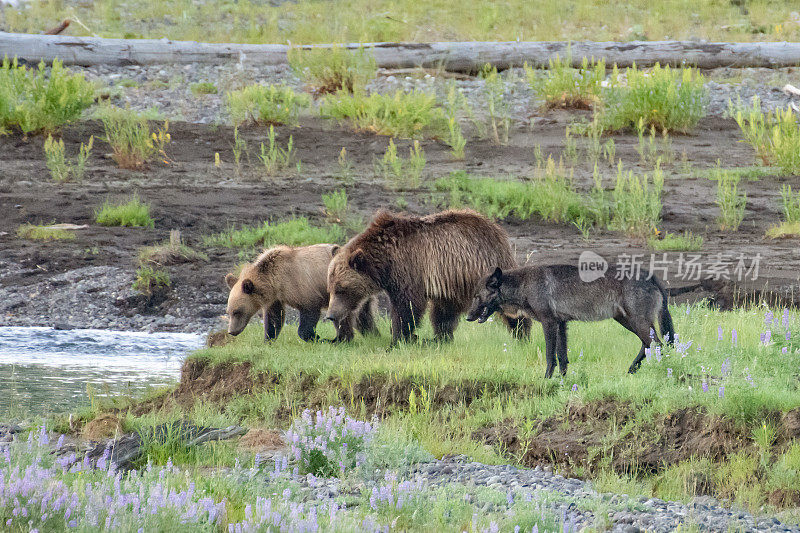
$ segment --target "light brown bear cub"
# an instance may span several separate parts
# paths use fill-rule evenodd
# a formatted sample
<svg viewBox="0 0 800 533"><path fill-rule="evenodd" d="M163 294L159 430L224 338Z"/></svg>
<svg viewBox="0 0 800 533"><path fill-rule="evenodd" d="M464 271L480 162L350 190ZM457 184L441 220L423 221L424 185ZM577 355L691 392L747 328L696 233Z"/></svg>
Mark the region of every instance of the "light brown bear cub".
<svg viewBox="0 0 800 533"><path fill-rule="evenodd" d="M265 251L253 262L244 266L238 278L230 273L224 278L230 290L227 308L229 319L228 334L237 335L243 331L252 317L261 309L264 317L265 341L277 338L285 320L285 305L297 309L300 316L298 335L305 341L319 341L315 329L323 309L328 307L327 278L328 265L339 245L319 244L305 247L278 246ZM347 341L352 339L354 325L363 335L377 333L373 316L374 298L365 298L362 304L351 314L336 323L337 331L336 341Z"/></svg>

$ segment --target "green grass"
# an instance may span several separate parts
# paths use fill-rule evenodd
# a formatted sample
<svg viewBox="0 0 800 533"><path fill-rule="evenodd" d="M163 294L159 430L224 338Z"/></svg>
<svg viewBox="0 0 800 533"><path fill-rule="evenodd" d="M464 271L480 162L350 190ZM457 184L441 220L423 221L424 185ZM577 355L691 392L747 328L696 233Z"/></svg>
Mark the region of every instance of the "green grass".
<svg viewBox="0 0 800 533"><path fill-rule="evenodd" d="M773 239L784 238L795 238L800 237L800 221L794 222L781 222L767 229L766 236Z"/></svg>
<svg viewBox="0 0 800 533"><path fill-rule="evenodd" d="M260 85L256 84L226 94L227 109L235 126L245 123L267 124L272 125L295 124L302 109L308 108L312 104L308 95L296 93L292 88L281 85Z"/></svg>
<svg viewBox="0 0 800 533"><path fill-rule="evenodd" d="M625 172L620 161L616 178L616 183L612 196L613 204L612 211L611 226L631 236L645 239L654 234L661 220L661 212L662 208L661 197L664 180L663 173L658 165L651 174L638 175L629 170Z"/></svg>
<svg viewBox="0 0 800 533"><path fill-rule="evenodd" d="M777 238L800 237L800 193L794 194L790 185L783 185L781 191L781 201L782 221L776 225L769 228L766 233L766 236L773 239Z"/></svg>
<svg viewBox="0 0 800 533"><path fill-rule="evenodd" d="M51 241L58 240L75 240L75 232L56 227L49 227L44 225L22 224L17 228L16 232L17 236L24 239L33 240Z"/></svg>
<svg viewBox="0 0 800 533"><path fill-rule="evenodd" d="M435 95L417 91L405 92L399 90L393 94L372 94L368 96L360 90L353 94L342 92L326 96L320 108L322 116L342 122L349 122L356 131L369 131L382 135L407 138L417 138L427 135L437 135L447 131L447 120L442 109L437 106Z"/></svg>
<svg viewBox="0 0 800 533"><path fill-rule="evenodd" d="M182 242L181 234L179 230L171 230L169 241L156 245L143 247L139 250L138 257L140 265L160 266L178 263L197 261L208 261L208 256L204 253L196 250Z"/></svg>
<svg viewBox="0 0 800 533"><path fill-rule="evenodd" d="M598 116L599 125L606 131L616 131L633 128L648 129L654 127L659 131L668 131L689 132L705 114L707 99L704 83L704 78L697 70L688 68L674 69L657 65L647 72L634 67L626 69L626 83L622 84L619 79L619 73L615 67L611 78L613 83L603 94L603 104Z"/></svg>
<svg viewBox="0 0 800 533"><path fill-rule="evenodd" d="M718 167L716 170L715 177L717 184L716 203L720 211L718 222L720 229L724 231L737 231L743 219L747 201L747 197L746 192L739 190L739 184L740 178L738 174L730 173L725 170Z"/></svg>
<svg viewBox="0 0 800 533"><path fill-rule="evenodd" d="M49 134L44 144L46 164L53 180L60 183L62 182L73 181L79 182L83 180L86 164L92 151L94 137L90 136L89 140L86 144L81 143L77 156L74 163L70 162L66 156L64 143L62 139L55 140Z"/></svg>
<svg viewBox="0 0 800 533"><path fill-rule="evenodd" d="M800 41L800 27L790 21L796 5L788 0L752 0L747 2L747 14L734 2L704 2L687 5L683 0L666 0L655 5L647 0L634 0L627 2L599 2L580 0L568 5L568 16L563 4L545 1L509 0L499 3L489 0L472 0L464 5L447 2L423 4L409 0L354 0L344 9L331 9L328 4L311 2L285 3L274 6L255 0L219 1L204 3L155 3L143 0L127 2L125 18L108 2L67 3L32 0L17 7L0 7L5 31L37 33L64 18L76 18L87 23L88 29L73 23L69 30L71 35L90 35L95 32L101 37L172 39L221 42L276 43L394 42L555 40L562 41L656 40L669 39L723 41Z"/></svg>
<svg viewBox="0 0 800 533"><path fill-rule="evenodd" d="M195 96L202 95L217 94L218 90L217 86L213 83L209 82L198 82L190 84L190 90Z"/></svg>
<svg viewBox="0 0 800 533"><path fill-rule="evenodd" d="M134 195L130 200L124 203L113 203L107 200L103 204L99 209L95 210L95 222L103 226L144 227L154 228L154 221L150 215L150 206L139 199L138 195Z"/></svg>
<svg viewBox="0 0 800 533"><path fill-rule="evenodd" d="M55 132L62 126L79 119L85 109L93 103L94 93L92 84L84 79L83 74L73 74L63 68L60 61L55 60L49 69L42 63L36 68L29 68L5 57L0 66L0 132L11 130L26 134L42 132L49 133Z"/></svg>
<svg viewBox="0 0 800 533"><path fill-rule="evenodd" d="M171 288L171 280L168 273L164 270L147 266L142 266L137 269L135 280L132 285L133 290L147 296L151 296L156 293Z"/></svg>
<svg viewBox="0 0 800 533"><path fill-rule="evenodd" d="M673 233L667 232L661 239L654 237L648 238L648 246L653 249L659 251L697 251L701 249L704 240L702 236L693 234L690 230L682 233Z"/></svg>
<svg viewBox="0 0 800 533"><path fill-rule="evenodd" d="M338 225L330 225L322 227L312 225L306 217L301 217L278 222L266 222L258 226L243 226L237 229L233 228L221 233L203 237L203 245L210 247L221 247L246 249L256 247L268 248L280 244L295 246L323 243L338 243L343 242L345 235L344 230Z"/></svg>
<svg viewBox="0 0 800 533"><path fill-rule="evenodd" d="M395 142L391 138L383 157L376 162L376 171L381 176L388 187L396 190L415 189L419 188L422 183L422 173L426 164L425 152L420 146L419 141L415 140L410 148L408 157L398 156Z"/></svg>
<svg viewBox="0 0 800 533"><path fill-rule="evenodd" d="M342 46L336 46L330 49L309 49L291 48L288 55L289 63L294 72L317 94L334 93L340 90L351 93L364 88L369 81L375 77L377 70L376 63L371 51L361 48L352 52Z"/></svg>
<svg viewBox="0 0 800 533"><path fill-rule="evenodd" d="M580 68L572 67L572 57L570 52L564 60L559 55L554 60L550 60L548 70L542 75L525 64L526 77L530 86L540 97L544 99L548 107L559 107L585 109L590 109L599 101L602 89L601 83L606 77L605 61L591 61L587 58L583 58Z"/></svg>
<svg viewBox="0 0 800 533"><path fill-rule="evenodd" d="M593 207L590 201L575 190L569 177L564 174L562 169L551 166L542 177L524 181L505 179L479 178L471 177L463 171L453 172L449 177L437 179L433 186L437 191L449 193L447 203L449 208L470 207L492 218L504 219L511 216L524 220L536 215L547 221L559 223L575 223L584 222L592 224L601 218L601 213Z"/></svg>

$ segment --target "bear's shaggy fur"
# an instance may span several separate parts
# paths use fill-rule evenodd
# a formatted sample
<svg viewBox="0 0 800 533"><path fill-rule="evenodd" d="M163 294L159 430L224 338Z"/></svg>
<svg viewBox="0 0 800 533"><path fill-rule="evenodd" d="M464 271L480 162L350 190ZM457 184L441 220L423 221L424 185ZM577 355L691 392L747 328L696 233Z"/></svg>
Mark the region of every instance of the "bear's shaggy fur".
<svg viewBox="0 0 800 533"><path fill-rule="evenodd" d="M511 268L516 264L507 236L502 228L472 210L452 210L422 217L406 216L380 211L365 231L351 239L337 254L328 271L329 315L339 313L343 316L359 302L348 296L348 287L359 286L371 290L384 289L390 299L393 342L413 339L415 329L430 302L431 320L437 340L451 340L459 317L468 309L479 281L498 266L507 265ZM504 319L517 337L526 337L529 333L531 320L504 315Z"/></svg>
<svg viewBox="0 0 800 533"><path fill-rule="evenodd" d="M319 339L314 331L322 310L328 306L328 296L326 285L328 266L339 245L320 244L304 247L278 246L265 251L252 263L244 266L238 278L230 273L224 278L230 290L227 309L229 320L228 333L238 335L258 311L262 309L264 316L265 340L275 339L279 334L285 319L285 305L297 309L300 316L298 334L305 342ZM364 334L377 332L373 317L374 300L363 299L352 312L337 322L337 341L353 339L353 316L357 317L355 326Z"/></svg>

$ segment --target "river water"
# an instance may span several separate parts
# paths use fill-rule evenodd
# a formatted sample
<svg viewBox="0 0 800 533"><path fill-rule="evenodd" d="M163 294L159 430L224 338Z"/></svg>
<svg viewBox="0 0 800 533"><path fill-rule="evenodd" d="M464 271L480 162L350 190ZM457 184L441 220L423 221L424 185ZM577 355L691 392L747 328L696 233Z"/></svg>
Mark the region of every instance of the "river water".
<svg viewBox="0 0 800 533"><path fill-rule="evenodd" d="M0 327L0 419L24 417L71 411L91 403L93 399L109 395L141 395L149 389L171 384L177 381L183 358L190 352L203 346L203 338L198 335L179 333L147 333L81 329L61 331L43 327Z"/></svg>

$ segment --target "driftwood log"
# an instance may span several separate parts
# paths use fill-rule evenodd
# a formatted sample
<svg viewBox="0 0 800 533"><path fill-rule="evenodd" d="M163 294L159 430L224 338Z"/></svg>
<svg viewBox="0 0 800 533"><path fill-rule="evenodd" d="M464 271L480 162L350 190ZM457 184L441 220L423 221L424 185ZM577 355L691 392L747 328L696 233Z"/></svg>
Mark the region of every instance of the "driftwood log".
<svg viewBox="0 0 800 533"><path fill-rule="evenodd" d="M786 67L800 65L800 43L778 42L738 43L717 43L678 41L634 41L628 42L463 42L417 43L374 43L344 45L351 49L363 46L372 50L379 67L395 69L414 68L439 68L454 72L476 72L488 62L500 69L522 66L526 62L533 66L547 66L548 60L558 56L564 58L570 50L575 65L584 57L606 60L607 65L629 66L635 63L640 66L650 66L656 63L675 65L692 65L701 68L740 67ZM189 63L218 64L233 61L256 65L282 65L287 63L288 45L274 44L255 45L143 39L133 40L23 34L0 32L0 56L16 57L28 63L49 62L58 57L64 64L86 66L105 64L111 65L185 64ZM325 48L333 45L305 45L298 48Z"/></svg>

